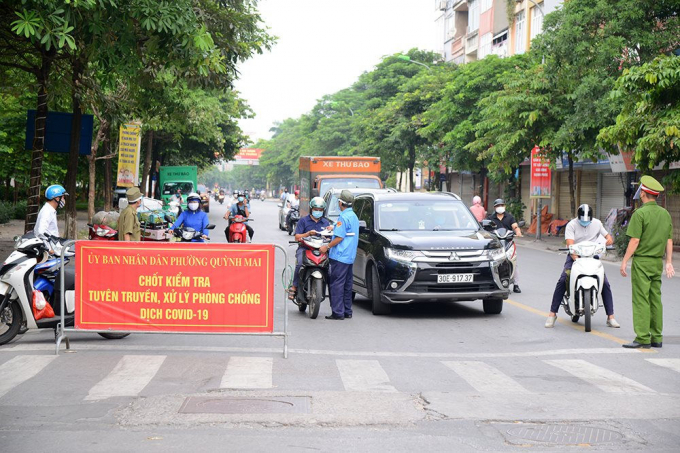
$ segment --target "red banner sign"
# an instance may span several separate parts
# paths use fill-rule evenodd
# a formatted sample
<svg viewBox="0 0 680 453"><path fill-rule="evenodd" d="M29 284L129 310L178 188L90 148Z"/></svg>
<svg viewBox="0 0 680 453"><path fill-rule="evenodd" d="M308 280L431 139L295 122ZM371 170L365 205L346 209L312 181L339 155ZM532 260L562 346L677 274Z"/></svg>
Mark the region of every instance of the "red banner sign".
<svg viewBox="0 0 680 453"><path fill-rule="evenodd" d="M234 157L234 159L239 160L259 160L264 150L265 149L251 148L240 148L238 153Z"/></svg>
<svg viewBox="0 0 680 453"><path fill-rule="evenodd" d="M551 172L549 160L543 156L539 147L534 147L531 152L531 167L530 190L530 198L551 198Z"/></svg>
<svg viewBox="0 0 680 453"><path fill-rule="evenodd" d="M275 253L273 245L255 244L152 243L86 241L77 241L76 246L76 305L75 328L90 330L127 330L183 332L273 332L274 280L274 263Z"/></svg>

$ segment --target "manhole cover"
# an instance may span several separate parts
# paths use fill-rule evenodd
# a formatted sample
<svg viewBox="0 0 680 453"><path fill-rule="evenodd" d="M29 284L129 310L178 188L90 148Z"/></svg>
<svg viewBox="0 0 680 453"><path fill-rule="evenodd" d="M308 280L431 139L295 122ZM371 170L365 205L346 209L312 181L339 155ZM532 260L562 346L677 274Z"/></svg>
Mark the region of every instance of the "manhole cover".
<svg viewBox="0 0 680 453"><path fill-rule="evenodd" d="M511 436L527 440L541 442L561 444L591 444L608 443L620 441L623 437L621 433L606 429L592 427L568 425L524 425L507 429L507 433Z"/></svg>
<svg viewBox="0 0 680 453"><path fill-rule="evenodd" d="M278 414L301 413L308 413L310 408L310 403L311 397L287 397L265 398L229 397L187 397L181 407L178 413L197 414Z"/></svg>

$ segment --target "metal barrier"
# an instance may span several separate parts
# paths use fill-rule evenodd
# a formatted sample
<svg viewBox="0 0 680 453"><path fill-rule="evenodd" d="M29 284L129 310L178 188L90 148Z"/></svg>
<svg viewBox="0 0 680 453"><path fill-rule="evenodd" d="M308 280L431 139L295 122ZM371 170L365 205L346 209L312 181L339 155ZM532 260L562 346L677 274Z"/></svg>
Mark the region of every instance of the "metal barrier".
<svg viewBox="0 0 680 453"><path fill-rule="evenodd" d="M83 333L140 334L177 334L177 332L141 331L136 330L132 331L120 330L89 330L77 329L74 327L68 329L65 325L65 312L66 314L65 299L64 262L64 257L71 246L75 244L76 240L69 240L64 243L60 255L62 259L61 263L60 276L61 307L60 322L57 327L55 354L58 355L61 342L64 341L66 345L66 350L70 349L70 342L66 332ZM284 309L283 332L277 332L266 333L258 332L182 332L179 334L192 335L229 335L283 337L283 357L288 358L288 311L286 303L286 295L283 304ZM285 265L282 274L285 282L286 277L288 258L286 250L282 247L273 243L272 245L283 252ZM274 309L275 303L275 295L274 302L272 309Z"/></svg>

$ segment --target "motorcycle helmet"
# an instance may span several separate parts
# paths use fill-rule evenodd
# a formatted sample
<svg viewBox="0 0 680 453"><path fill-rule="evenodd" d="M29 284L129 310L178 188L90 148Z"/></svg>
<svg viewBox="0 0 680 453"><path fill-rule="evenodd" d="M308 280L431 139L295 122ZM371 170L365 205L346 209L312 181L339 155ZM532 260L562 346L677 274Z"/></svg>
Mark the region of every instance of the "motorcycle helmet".
<svg viewBox="0 0 680 453"><path fill-rule="evenodd" d="M503 199L500 198L495 200L493 206L495 207L501 205L505 205L505 203Z"/></svg>
<svg viewBox="0 0 680 453"><path fill-rule="evenodd" d="M324 209L326 208L326 204L325 200L321 197L316 196L312 198L309 203L310 209L318 208Z"/></svg>
<svg viewBox="0 0 680 453"><path fill-rule="evenodd" d="M51 200L57 197L63 196L65 195L69 195L63 186L57 184L49 186L46 190L45 195L46 200Z"/></svg>
<svg viewBox="0 0 680 453"><path fill-rule="evenodd" d="M299 190L295 190L294 193L294 195L299 196Z"/></svg>
<svg viewBox="0 0 680 453"><path fill-rule="evenodd" d="M588 204L583 204L579 206L577 213L577 217L580 224L585 227L589 225L592 221L592 210Z"/></svg>
<svg viewBox="0 0 680 453"><path fill-rule="evenodd" d="M200 194L193 192L187 196L187 202L196 201L200 202L201 200Z"/></svg>

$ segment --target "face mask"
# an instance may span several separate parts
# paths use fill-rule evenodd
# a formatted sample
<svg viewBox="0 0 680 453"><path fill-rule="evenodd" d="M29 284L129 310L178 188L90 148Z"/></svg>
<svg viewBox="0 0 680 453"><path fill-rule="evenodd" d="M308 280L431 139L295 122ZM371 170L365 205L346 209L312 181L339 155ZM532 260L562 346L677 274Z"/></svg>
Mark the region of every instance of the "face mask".
<svg viewBox="0 0 680 453"><path fill-rule="evenodd" d="M199 203L197 202L190 202L192 203L188 203L188 208L193 211L197 210L199 206Z"/></svg>
<svg viewBox="0 0 680 453"><path fill-rule="evenodd" d="M312 211L312 214L314 218L321 218L323 214L323 211Z"/></svg>
<svg viewBox="0 0 680 453"><path fill-rule="evenodd" d="M59 202L58 203L58 208L64 208L65 204L65 200L62 198L64 197L60 198Z"/></svg>
<svg viewBox="0 0 680 453"><path fill-rule="evenodd" d="M238 197L238 201L241 202L245 201L244 200L244 197Z"/></svg>
<svg viewBox="0 0 680 453"><path fill-rule="evenodd" d="M584 227L586 227L592 222L590 221L589 221L579 220L580 225Z"/></svg>
<svg viewBox="0 0 680 453"><path fill-rule="evenodd" d="M503 214L505 211L505 207L497 207L496 209L495 207L495 212L499 214Z"/></svg>

